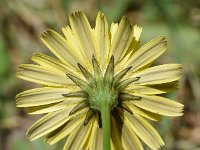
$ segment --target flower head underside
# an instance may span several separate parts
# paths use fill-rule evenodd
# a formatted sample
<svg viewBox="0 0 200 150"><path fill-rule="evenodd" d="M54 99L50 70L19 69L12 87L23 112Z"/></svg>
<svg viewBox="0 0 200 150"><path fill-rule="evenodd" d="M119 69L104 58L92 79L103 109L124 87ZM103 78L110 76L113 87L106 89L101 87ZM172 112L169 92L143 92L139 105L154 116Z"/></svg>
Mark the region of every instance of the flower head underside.
<svg viewBox="0 0 200 150"><path fill-rule="evenodd" d="M63 149L94 149L105 150L114 149L141 150L143 147L140 141L141 140L152 149L158 149L165 144L157 132L147 120L156 121L161 120L162 116L182 116L183 105L179 103L163 97L160 94L166 93L177 88L178 82L182 73L182 67L178 64L168 64L151 67L150 66L166 49L167 43L165 37L161 36L156 38L139 48L139 39L142 29L137 26L133 26L127 18L123 17L119 24L113 23L109 26L103 13L98 13L96 20L96 26L92 28L83 12L77 12L69 16L70 25L62 29L65 37L50 29L44 32L41 37L42 41L56 57L55 58L42 54L35 54L31 59L37 64L23 64L19 66L17 76L22 79L43 85L43 87L33 89L22 92L16 96L16 103L17 107L26 107L28 114L44 114L44 116L31 126L26 135L32 140L45 136L47 143L52 144L56 143L64 138L67 138Z"/></svg>

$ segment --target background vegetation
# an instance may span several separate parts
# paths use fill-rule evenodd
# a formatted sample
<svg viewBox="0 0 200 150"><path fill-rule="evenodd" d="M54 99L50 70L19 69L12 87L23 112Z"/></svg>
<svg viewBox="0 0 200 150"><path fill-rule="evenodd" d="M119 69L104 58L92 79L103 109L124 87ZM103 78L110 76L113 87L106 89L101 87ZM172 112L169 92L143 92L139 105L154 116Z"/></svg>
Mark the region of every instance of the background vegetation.
<svg viewBox="0 0 200 150"><path fill-rule="evenodd" d="M0 0L0 150L57 150L61 149L63 142L50 147L41 140L37 140L33 142L29 141L25 134L27 128L38 118L26 114L25 110L15 108L15 95L24 90L29 89L36 85L17 79L15 75L18 65L22 63L29 63L33 53L38 52L48 53L47 49L42 44L38 38L47 28L51 28L61 33L61 28L69 23L67 16L74 11L81 10L87 14L92 25L94 25L94 20L99 10L105 13L110 23L111 21L118 22L123 15L127 15L131 19L132 23L143 27L143 31L141 39L142 44L159 35L166 35L169 44L168 50L155 64L170 63L181 63L184 67L184 75L180 83L180 89L175 93L168 94L167 96L175 99L185 105L185 113L183 117L178 117L173 119L163 118L161 124L154 124L167 144L162 150L200 150L200 69L200 0L108 0Z"/></svg>

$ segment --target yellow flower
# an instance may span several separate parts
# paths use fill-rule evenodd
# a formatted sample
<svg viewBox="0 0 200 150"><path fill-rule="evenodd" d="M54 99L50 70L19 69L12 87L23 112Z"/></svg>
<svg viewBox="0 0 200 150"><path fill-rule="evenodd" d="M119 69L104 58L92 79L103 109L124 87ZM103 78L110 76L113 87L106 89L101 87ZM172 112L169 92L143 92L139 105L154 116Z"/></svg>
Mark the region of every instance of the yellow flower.
<svg viewBox="0 0 200 150"><path fill-rule="evenodd" d="M159 121L162 116L182 116L183 105L179 103L160 96L160 95L176 88L182 73L182 68L180 64L168 64L151 67L149 67L166 49L167 43L165 37L160 36L152 40L140 48L138 48L139 38L143 28L137 26L133 26L127 18L123 17L119 24L112 23L110 28L103 13L98 14L96 20L96 26L92 28L83 12L76 12L69 17L70 25L63 28L64 37L50 29L43 33L41 37L42 41L56 57L55 58L42 54L35 54L31 59L37 64L20 64L17 74L19 78L36 83L41 84L43 87L33 89L22 92L16 96L16 103L17 107L26 107L29 114L46 114L41 118L26 132L31 141L45 136L47 143L53 144L66 137L66 142L63 149L66 150L70 149L75 150L83 149L104 150L114 149L137 150L143 150L141 140L152 149L158 149L165 144L157 132L146 119L154 121Z"/></svg>

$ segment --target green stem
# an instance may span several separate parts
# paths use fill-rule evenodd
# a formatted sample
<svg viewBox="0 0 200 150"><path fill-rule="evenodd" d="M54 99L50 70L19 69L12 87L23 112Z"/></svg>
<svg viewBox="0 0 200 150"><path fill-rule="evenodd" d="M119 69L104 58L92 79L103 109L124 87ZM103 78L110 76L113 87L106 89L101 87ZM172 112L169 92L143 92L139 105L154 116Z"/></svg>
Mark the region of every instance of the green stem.
<svg viewBox="0 0 200 150"><path fill-rule="evenodd" d="M110 136L111 138L110 129L110 109L108 105L106 104L102 106L101 109L102 126L103 128L103 144L104 150L110 150Z"/></svg>

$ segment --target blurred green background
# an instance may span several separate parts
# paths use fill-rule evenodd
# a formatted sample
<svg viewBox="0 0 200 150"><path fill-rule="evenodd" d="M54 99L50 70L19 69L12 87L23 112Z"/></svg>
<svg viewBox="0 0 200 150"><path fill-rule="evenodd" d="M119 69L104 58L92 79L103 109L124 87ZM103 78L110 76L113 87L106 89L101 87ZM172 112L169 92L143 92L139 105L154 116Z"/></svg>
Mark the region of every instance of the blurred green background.
<svg viewBox="0 0 200 150"><path fill-rule="evenodd" d="M137 24L143 27L143 32L141 38L142 45L149 40L159 35L163 35L167 37L168 43L168 49L166 53L159 58L156 64L169 63L181 63L184 67L184 75L180 83L180 89L176 92L166 95L169 97L177 100L185 105L184 116L170 119L164 117L161 123L155 124L157 129L165 141L166 145L162 150L200 150L200 72L200 0L0 0L0 150L57 150L61 149L63 142L53 146L46 145L41 139L30 143L25 134L28 127L39 117L27 115L23 109L17 109L15 106L15 95L24 90L32 88L37 85L17 79L15 75L18 65L22 63L29 63L33 53L38 52L48 53L47 49L40 43L39 37L47 28L51 28L61 33L61 27L68 25L68 15L74 11L81 10L85 12L91 22L91 25L94 26L96 16L99 10L105 13L109 22L119 22L123 15L128 16L133 24Z"/></svg>

